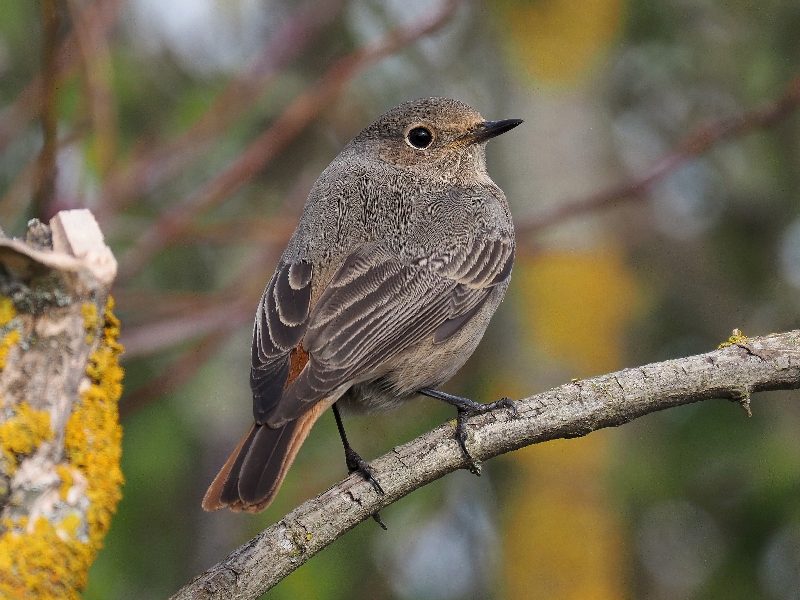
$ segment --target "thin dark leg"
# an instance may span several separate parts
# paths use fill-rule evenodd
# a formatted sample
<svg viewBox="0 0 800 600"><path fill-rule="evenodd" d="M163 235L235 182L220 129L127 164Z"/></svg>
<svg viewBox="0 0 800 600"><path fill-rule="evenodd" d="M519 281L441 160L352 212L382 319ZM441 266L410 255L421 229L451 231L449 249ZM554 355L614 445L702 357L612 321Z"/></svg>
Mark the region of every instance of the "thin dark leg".
<svg viewBox="0 0 800 600"><path fill-rule="evenodd" d="M470 462L469 470L476 475L480 474L480 465L471 455L466 447L467 436L466 427L466 419L471 416L488 412L497 408L507 408L512 410L513 414L517 416L517 410L512 400L504 398L492 403L480 403L467 398L447 393L431 388L424 388L419 390L420 394L443 401L455 407L457 412L456 438L463 452Z"/></svg>
<svg viewBox="0 0 800 600"><path fill-rule="evenodd" d="M374 476L372 468L350 445L345 432L343 424L337 404L335 402L332 407L337 426L344 449L346 462L347 467L350 473L357 471L368 481L379 494L383 495L384 491L377 480ZM371 516L384 530L388 529L377 511Z"/></svg>

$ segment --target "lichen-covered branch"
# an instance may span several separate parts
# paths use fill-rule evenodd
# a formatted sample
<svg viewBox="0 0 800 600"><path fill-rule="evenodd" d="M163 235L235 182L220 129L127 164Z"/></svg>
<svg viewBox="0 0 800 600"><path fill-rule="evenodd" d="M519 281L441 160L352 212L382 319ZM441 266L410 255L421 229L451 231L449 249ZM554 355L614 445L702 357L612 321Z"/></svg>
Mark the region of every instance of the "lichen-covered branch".
<svg viewBox="0 0 800 600"><path fill-rule="evenodd" d="M59 212L47 226L32 220L25 241L0 237L0 598L79 598L89 569L107 531L121 494L122 476L120 469L121 439L117 405L122 389L122 371L117 361L122 350L117 340L120 325L113 315L109 289L116 273L116 264L91 213L85 210Z"/></svg>
<svg viewBox="0 0 800 600"><path fill-rule="evenodd" d="M600 428L618 426L643 415L676 406L714 398L734 399L749 410L750 393L768 390L800 388L800 330L749 339L738 333L718 350L705 354L657 363L584 380L578 380L517 402L518 415L504 409L470 419L468 447L475 457L483 460L532 444L558 438L580 437ZM356 474L300 506L174 594L173 600L251 599L259 596L332 542L377 511L430 482L467 464L454 438L453 424L445 424L370 463L386 494L377 495L370 484Z"/></svg>

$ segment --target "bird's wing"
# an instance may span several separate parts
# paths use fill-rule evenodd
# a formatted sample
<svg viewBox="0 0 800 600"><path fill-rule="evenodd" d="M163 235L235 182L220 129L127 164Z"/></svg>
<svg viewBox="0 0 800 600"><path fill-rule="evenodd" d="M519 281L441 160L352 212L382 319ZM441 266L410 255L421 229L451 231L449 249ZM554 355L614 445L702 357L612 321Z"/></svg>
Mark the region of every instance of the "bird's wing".
<svg viewBox="0 0 800 600"><path fill-rule="evenodd" d="M306 261L280 263L263 294L257 310L254 327L251 354L251 367L250 382L253 395L253 409L256 422L263 423L268 415L278 404L285 388L303 367L307 359L300 344L307 327L311 297L312 265Z"/></svg>
<svg viewBox="0 0 800 600"><path fill-rule="evenodd" d="M309 360L297 377L286 389L267 422L274 427L295 418L348 382L366 373L377 372L393 357L415 344L432 336L435 343L442 342L457 332L480 308L495 286L508 278L513 264L514 244L510 236L497 234L479 239L460 251L412 259L400 259L378 244L365 244L349 256L327 286L310 315L302 344L309 356Z"/></svg>

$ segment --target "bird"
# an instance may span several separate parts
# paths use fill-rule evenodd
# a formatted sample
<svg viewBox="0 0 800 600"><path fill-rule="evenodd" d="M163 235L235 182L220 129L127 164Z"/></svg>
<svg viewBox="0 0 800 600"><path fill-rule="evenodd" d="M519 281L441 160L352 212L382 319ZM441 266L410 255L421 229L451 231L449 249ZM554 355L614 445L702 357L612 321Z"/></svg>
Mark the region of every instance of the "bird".
<svg viewBox="0 0 800 600"><path fill-rule="evenodd" d="M262 511L273 500L311 427L328 408L332 408L343 444L348 471L359 471L379 493L384 493L370 466L348 443L339 409L364 412L395 408L421 393L453 405L459 411L455 437L474 470L475 464L466 447L465 419L470 415L503 407L515 410L508 398L485 404L437 390L460 369L478 345L509 284L515 253L514 229L506 196L487 173L485 149L487 141L520 125L522 119L485 120L477 110L460 101L440 96L407 101L387 111L353 138L323 171L310 191L300 219L257 306L252 338L250 379L254 421L211 483L201 503L204 510Z"/></svg>

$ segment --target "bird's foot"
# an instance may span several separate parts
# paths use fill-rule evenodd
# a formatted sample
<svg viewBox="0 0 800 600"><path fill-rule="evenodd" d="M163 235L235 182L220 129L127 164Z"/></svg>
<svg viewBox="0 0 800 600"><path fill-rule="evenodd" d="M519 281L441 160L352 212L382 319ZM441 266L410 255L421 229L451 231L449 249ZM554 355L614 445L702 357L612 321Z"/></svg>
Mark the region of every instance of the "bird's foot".
<svg viewBox="0 0 800 600"><path fill-rule="evenodd" d="M481 471L480 462L473 457L466 447L467 435L466 420L470 417L500 408L510 409L515 417L519 415L514 402L508 398L504 397L497 401L490 403L480 403L467 398L427 388L419 391L423 394L443 401L454 406L458 412L456 423L456 439L465 456L469 462L469 471L476 475L480 475Z"/></svg>
<svg viewBox="0 0 800 600"><path fill-rule="evenodd" d="M377 493L384 495L384 491L380 484L375 477L371 466L356 452L352 448L348 446L345 451L346 464L350 473L354 472L358 472L364 479L370 483Z"/></svg>
<svg viewBox="0 0 800 600"><path fill-rule="evenodd" d="M370 483L377 493L384 495L384 491L380 484L375 477L371 467L358 453L348 446L345 449L346 464L350 473L357 472L366 480ZM381 518L379 512L376 512L371 515L374 521L384 530L389 530Z"/></svg>

